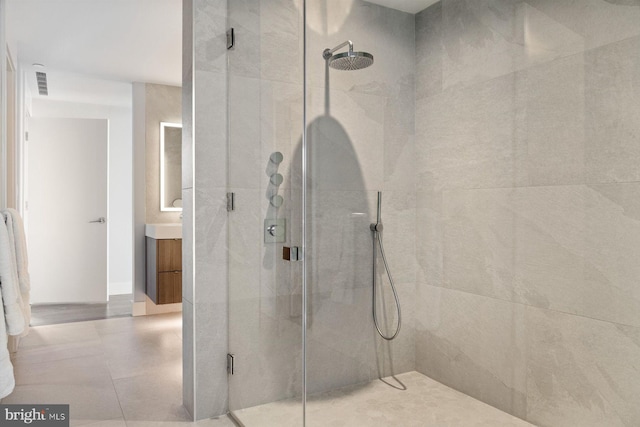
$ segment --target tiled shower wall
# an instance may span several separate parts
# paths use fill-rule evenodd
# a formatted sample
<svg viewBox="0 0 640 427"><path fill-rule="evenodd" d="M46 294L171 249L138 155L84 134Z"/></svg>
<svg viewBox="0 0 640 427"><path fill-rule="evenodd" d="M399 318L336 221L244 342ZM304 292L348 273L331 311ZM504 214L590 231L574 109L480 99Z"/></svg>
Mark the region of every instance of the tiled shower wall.
<svg viewBox="0 0 640 427"><path fill-rule="evenodd" d="M380 376L414 370L413 305L415 297L415 258L406 254L415 250L415 207L413 78L415 45L414 16L361 1L322 1L307 2L308 108L307 118L310 152L308 239L309 284L308 357L308 392L313 393L371 380ZM229 54L229 189L236 194L236 209L229 216L229 349L237 359L237 372L230 380L230 410L240 409L301 394L302 379L302 275L302 264L282 260L282 246L302 246L301 224L302 180L300 169L303 119L303 26L301 1L234 0L229 2L229 25L235 28L237 45ZM368 223L375 222L376 191L384 191L385 244L402 299L404 324L401 337L390 345L378 338L372 328L371 306L372 241ZM357 50L365 50L375 55L376 65L364 70L348 72L326 69L322 51L351 38ZM264 220L276 218L286 220L286 235L283 243L264 243ZM269 204L269 198L278 193L285 201L279 209ZM275 152L282 152L284 160L278 166L268 159ZM270 182L270 174L282 173L284 180L279 186ZM391 293L386 292L385 299L390 317L393 312ZM393 329L393 319L389 318L388 331Z"/></svg>
<svg viewBox="0 0 640 427"><path fill-rule="evenodd" d="M640 2L604 0L489 0L479 1L443 0L416 16L416 113L418 294L416 332L416 369L435 379L540 426L640 426L640 262Z"/></svg>

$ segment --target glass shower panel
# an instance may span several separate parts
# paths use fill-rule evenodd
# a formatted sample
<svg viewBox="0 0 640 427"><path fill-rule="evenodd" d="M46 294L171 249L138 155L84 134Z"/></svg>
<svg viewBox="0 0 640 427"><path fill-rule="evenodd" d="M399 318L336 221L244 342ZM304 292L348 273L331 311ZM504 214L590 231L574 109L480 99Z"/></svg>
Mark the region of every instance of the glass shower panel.
<svg viewBox="0 0 640 427"><path fill-rule="evenodd" d="M228 5L228 21L235 34L235 45L228 53L229 144L228 149L228 191L233 194L234 208L229 213L229 350L234 360L234 372L229 377L229 407L232 414L247 427L265 425L267 419L274 425L297 427L303 425L302 261L284 260L286 252L292 258L296 247L302 247L301 227L302 219L301 152L303 125L302 1L279 0L266 2L258 0L229 0Z"/></svg>
<svg viewBox="0 0 640 427"><path fill-rule="evenodd" d="M412 309L415 285L415 266L413 260L415 216L415 197L412 148L414 107L413 94L414 16L363 1L347 0L338 2L322 0L307 3L307 148L306 263L307 281L307 426L324 426L341 419L351 425L367 425L362 410L377 412L378 408L359 408L348 396L356 396L370 388L372 381L412 369L414 359ZM377 205L379 191L382 196L381 216L385 226L383 236L389 267L396 283L404 323L398 336L392 341L384 340L376 331L372 317L373 289L374 235L370 226L378 220ZM376 305L381 329L385 335L393 335L397 326L398 314L379 248L375 247L377 271ZM390 387L402 388L402 383L389 377ZM327 405L323 402L339 397L340 405Z"/></svg>

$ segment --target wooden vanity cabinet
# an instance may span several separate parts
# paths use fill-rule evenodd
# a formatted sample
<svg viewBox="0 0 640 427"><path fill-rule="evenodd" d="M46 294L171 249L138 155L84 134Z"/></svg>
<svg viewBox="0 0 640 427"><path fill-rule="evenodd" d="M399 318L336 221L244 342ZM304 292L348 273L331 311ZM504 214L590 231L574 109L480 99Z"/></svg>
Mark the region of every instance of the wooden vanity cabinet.
<svg viewBox="0 0 640 427"><path fill-rule="evenodd" d="M161 304L178 303L182 302L182 239L157 239L146 237L146 260L147 264L146 293L155 304Z"/></svg>

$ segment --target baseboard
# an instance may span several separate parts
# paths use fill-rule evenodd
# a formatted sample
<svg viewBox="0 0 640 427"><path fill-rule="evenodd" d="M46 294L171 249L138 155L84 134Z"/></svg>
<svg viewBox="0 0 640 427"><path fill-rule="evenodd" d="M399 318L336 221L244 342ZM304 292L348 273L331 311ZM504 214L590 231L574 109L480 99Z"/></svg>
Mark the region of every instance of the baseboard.
<svg viewBox="0 0 640 427"><path fill-rule="evenodd" d="M132 316L142 316L146 315L146 303L147 302L144 301L140 302L134 302L132 308Z"/></svg>
<svg viewBox="0 0 640 427"><path fill-rule="evenodd" d="M182 312L182 303L167 304L157 305L146 295L146 306L145 310L147 315L161 314L165 313L178 312Z"/></svg>

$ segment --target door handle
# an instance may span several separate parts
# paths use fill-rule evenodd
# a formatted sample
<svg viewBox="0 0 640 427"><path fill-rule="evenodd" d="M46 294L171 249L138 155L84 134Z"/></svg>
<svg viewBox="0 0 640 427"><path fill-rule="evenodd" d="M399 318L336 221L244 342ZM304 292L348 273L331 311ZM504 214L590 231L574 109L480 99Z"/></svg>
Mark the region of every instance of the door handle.
<svg viewBox="0 0 640 427"><path fill-rule="evenodd" d="M98 218L97 220L89 221L89 223L98 223L102 224L106 223L106 219L103 217Z"/></svg>

